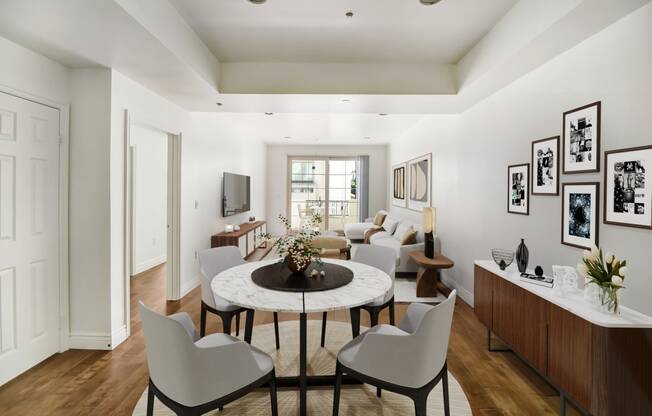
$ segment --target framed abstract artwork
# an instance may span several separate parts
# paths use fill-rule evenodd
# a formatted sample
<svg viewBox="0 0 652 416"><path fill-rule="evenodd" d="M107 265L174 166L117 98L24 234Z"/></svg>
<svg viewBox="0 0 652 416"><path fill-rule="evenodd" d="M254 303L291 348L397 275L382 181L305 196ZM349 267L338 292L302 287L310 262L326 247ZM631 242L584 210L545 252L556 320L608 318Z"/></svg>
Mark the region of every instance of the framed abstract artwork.
<svg viewBox="0 0 652 416"><path fill-rule="evenodd" d="M393 191L392 198L392 205L400 207L406 207L407 200L406 189L406 163L402 163L397 165L394 165L392 169L393 173L392 187Z"/></svg>
<svg viewBox="0 0 652 416"><path fill-rule="evenodd" d="M533 172L532 176L531 191L531 195L559 195L559 136L538 140L532 142L532 166Z"/></svg>
<svg viewBox="0 0 652 416"><path fill-rule="evenodd" d="M584 249L589 249L594 245L598 246L599 242L598 236L599 230L599 182L587 182L585 183L564 183L562 186L562 208L561 243L567 245Z"/></svg>
<svg viewBox="0 0 652 416"><path fill-rule="evenodd" d="M601 103L602 102L598 101L563 113L563 174L599 172L600 156L600 125Z"/></svg>
<svg viewBox="0 0 652 416"><path fill-rule="evenodd" d="M408 180L408 194L407 207L412 210L419 211L426 207L430 207L432 198L431 191L432 159L431 154L427 154L411 160L407 162Z"/></svg>
<svg viewBox="0 0 652 416"><path fill-rule="evenodd" d="M652 229L652 185L650 179L646 174L646 169L652 166L652 145L616 150L605 152L605 177L604 184L605 188L604 203L604 223L641 228Z"/></svg>
<svg viewBox="0 0 652 416"><path fill-rule="evenodd" d="M526 163L527 164L521 164L508 166L508 194L507 209L508 213L520 214L525 215L529 215L529 193L528 189L530 181L530 164Z"/></svg>

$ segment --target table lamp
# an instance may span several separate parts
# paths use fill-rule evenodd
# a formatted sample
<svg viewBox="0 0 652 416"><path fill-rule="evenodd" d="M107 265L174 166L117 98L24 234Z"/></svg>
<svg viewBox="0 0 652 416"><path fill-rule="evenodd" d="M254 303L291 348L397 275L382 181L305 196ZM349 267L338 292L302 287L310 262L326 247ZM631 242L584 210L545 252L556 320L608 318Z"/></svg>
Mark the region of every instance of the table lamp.
<svg viewBox="0 0 652 416"><path fill-rule="evenodd" d="M436 231L436 209L431 207L427 207L423 209L423 223L425 244L424 245L424 255L429 258L434 258L434 235Z"/></svg>

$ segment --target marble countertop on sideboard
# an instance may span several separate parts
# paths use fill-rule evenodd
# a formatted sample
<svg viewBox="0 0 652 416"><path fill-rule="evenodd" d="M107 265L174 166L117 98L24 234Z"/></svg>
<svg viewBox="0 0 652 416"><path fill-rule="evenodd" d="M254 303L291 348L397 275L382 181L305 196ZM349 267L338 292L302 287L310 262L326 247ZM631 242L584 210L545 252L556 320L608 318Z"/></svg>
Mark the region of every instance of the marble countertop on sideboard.
<svg viewBox="0 0 652 416"><path fill-rule="evenodd" d="M474 264L546 300L551 303L572 313L581 318L598 326L612 328L652 328L652 317L648 316L624 306L619 307L620 313L617 315L603 311L585 300L581 291L563 296L558 295L552 288L537 285L520 280L520 274L515 264L510 265L506 270L502 271L494 261L490 260L476 260ZM529 269L528 273L533 273Z"/></svg>

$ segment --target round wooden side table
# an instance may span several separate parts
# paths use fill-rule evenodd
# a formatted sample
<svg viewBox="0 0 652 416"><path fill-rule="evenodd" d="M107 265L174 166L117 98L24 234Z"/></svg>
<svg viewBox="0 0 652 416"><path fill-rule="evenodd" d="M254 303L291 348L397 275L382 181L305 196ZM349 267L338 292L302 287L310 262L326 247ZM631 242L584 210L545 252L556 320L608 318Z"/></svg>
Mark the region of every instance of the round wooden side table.
<svg viewBox="0 0 652 416"><path fill-rule="evenodd" d="M438 292L437 287L438 278L440 269L446 269L454 267L454 262L443 255L435 254L433 259L426 257L423 251L414 251L409 253L410 257L419 265L416 282L416 295L419 297L436 297Z"/></svg>

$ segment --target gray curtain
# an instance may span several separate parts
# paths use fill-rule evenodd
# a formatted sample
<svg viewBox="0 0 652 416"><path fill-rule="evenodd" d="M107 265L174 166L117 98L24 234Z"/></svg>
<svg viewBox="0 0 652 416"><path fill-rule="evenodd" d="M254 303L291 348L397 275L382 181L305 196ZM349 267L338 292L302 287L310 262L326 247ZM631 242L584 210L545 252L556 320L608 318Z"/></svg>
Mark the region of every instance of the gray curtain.
<svg viewBox="0 0 652 416"><path fill-rule="evenodd" d="M358 169L357 188L356 192L359 203L359 222L364 222L365 219L369 217L369 156L358 156Z"/></svg>

